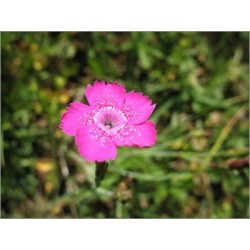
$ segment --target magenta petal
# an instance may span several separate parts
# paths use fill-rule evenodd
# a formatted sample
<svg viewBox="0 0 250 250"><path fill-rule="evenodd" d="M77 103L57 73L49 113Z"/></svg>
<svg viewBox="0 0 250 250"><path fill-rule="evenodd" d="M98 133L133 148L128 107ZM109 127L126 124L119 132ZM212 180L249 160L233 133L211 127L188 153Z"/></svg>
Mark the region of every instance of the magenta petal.
<svg viewBox="0 0 250 250"><path fill-rule="evenodd" d="M92 87L89 83L85 92L88 101L90 105L98 108L106 106L111 106L120 107L123 105L126 95L126 91L123 85L120 84L116 82L112 83L107 83L107 84L103 81L99 82L95 81Z"/></svg>
<svg viewBox="0 0 250 250"><path fill-rule="evenodd" d="M145 147L149 147L153 146L156 142L156 136L157 132L155 128L155 124L150 121L148 121L140 125L137 125L127 124L124 128L119 131L114 141L117 146L130 146Z"/></svg>
<svg viewBox="0 0 250 250"><path fill-rule="evenodd" d="M83 104L79 102L72 102L67 109L67 111L62 115L61 120L59 126L62 130L65 133L69 135L73 136L76 134L76 130L87 122L87 118L92 118L87 114L91 111L91 107L87 105Z"/></svg>
<svg viewBox="0 0 250 250"><path fill-rule="evenodd" d="M140 124L146 121L149 117L153 111L156 105L152 105L152 101L149 97L145 96L141 93L133 92L135 91L130 91L126 96L125 102L122 109L127 119L130 124Z"/></svg>
<svg viewBox="0 0 250 250"><path fill-rule="evenodd" d="M101 129L95 126L91 125L87 125L78 129L76 133L75 141L79 151L80 155L89 161L93 161L102 162L110 159L114 160L116 158L117 152L116 146L113 141L113 139L111 136Z"/></svg>

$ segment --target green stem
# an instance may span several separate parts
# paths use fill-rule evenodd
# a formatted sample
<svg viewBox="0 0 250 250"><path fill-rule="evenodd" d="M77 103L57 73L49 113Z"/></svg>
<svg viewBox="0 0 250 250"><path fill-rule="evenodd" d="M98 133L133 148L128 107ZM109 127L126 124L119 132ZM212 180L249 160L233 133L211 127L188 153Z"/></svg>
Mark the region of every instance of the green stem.
<svg viewBox="0 0 250 250"><path fill-rule="evenodd" d="M123 218L123 213L122 202L120 197L117 197L116 202L116 206L115 210L116 218Z"/></svg>
<svg viewBox="0 0 250 250"><path fill-rule="evenodd" d="M204 159L203 166L203 168L207 168L210 164L215 155L218 153L222 145L229 135L234 126L241 117L247 110L247 106L243 106L242 108L238 110L236 114L232 117L223 129L220 134L215 143L212 147L210 151L208 156Z"/></svg>
<svg viewBox="0 0 250 250"><path fill-rule="evenodd" d="M95 177L96 187L98 187L103 179L107 171L108 165L108 163L106 162L96 162L96 175Z"/></svg>

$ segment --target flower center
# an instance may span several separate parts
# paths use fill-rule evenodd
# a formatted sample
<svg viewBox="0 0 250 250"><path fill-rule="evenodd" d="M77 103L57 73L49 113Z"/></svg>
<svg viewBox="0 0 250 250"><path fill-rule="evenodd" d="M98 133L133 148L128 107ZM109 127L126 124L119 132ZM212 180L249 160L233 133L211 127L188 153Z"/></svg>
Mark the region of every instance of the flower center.
<svg viewBox="0 0 250 250"><path fill-rule="evenodd" d="M97 112L94 116L94 120L98 127L109 133L115 134L116 133L126 125L127 120L123 112L120 110L116 108L109 106L99 109Z"/></svg>
<svg viewBox="0 0 250 250"><path fill-rule="evenodd" d="M114 124L110 121L105 121L105 124L104 125L108 128L113 128L114 126Z"/></svg>

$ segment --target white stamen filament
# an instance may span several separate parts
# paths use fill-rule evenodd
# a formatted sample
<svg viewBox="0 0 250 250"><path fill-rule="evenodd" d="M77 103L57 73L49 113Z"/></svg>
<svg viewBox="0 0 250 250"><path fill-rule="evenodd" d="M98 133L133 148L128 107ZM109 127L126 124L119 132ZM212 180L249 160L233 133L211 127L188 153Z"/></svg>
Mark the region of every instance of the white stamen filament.
<svg viewBox="0 0 250 250"><path fill-rule="evenodd" d="M124 127L127 121L127 120L123 112L115 107L108 106L100 109L98 111L95 115L94 118L94 120L98 127L99 127L109 133L117 133L120 129Z"/></svg>

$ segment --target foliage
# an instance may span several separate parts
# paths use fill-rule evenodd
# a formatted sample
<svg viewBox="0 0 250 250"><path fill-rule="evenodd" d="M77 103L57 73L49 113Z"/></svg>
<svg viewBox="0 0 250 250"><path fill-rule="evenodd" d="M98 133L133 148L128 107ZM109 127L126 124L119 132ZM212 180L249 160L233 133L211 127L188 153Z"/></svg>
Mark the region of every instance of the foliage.
<svg viewBox="0 0 250 250"><path fill-rule="evenodd" d="M149 32L113 33L109 32L75 33L1 33L2 51L2 74L1 187L2 217L14 217L115 218L240 218L249 216L248 128L248 51L249 37L248 33L183 33L169 32L155 33ZM73 138L64 135L58 127L61 115L70 101L83 101L83 93L87 85L95 80L118 81L125 84L126 89L140 91L150 96L157 105L152 118L157 125L158 139L155 147L146 149L130 148L119 148L117 159L109 163L108 171L100 186L95 189L94 180L95 165L79 157Z"/></svg>

